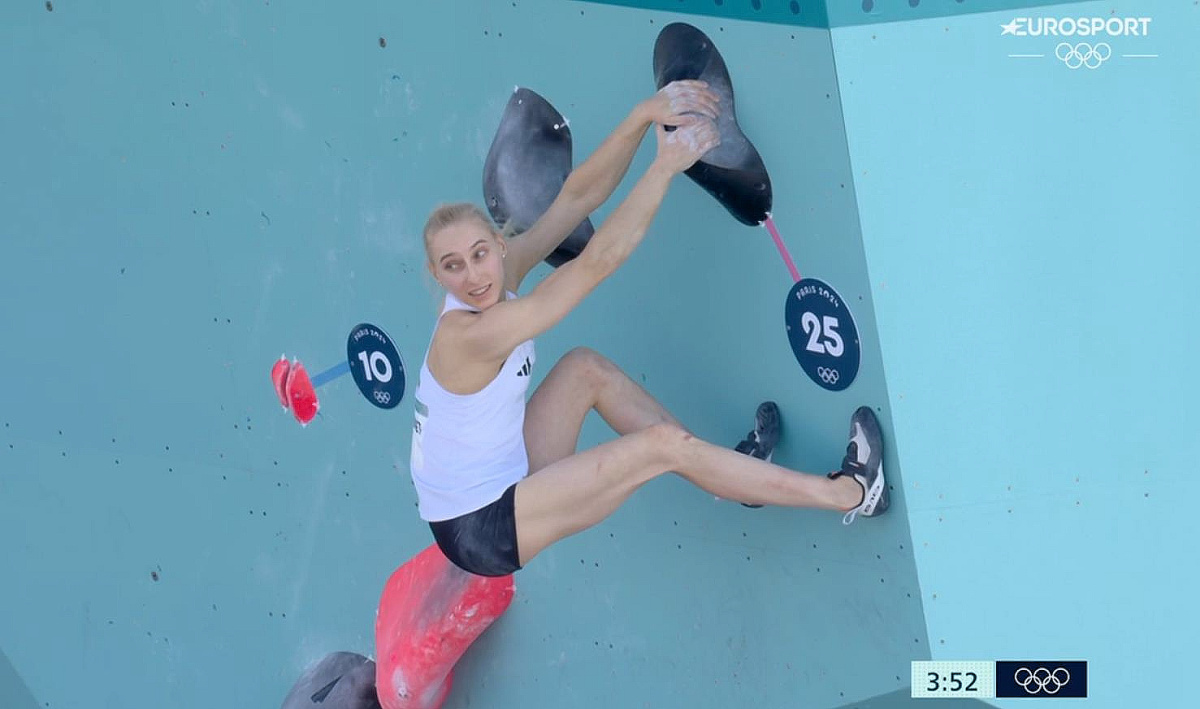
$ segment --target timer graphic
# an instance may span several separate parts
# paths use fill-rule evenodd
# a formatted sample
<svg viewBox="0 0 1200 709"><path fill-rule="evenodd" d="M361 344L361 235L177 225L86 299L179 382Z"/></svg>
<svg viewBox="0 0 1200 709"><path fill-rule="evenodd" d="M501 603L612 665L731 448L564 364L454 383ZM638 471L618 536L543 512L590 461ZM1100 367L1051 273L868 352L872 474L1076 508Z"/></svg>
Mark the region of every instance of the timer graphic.
<svg viewBox="0 0 1200 709"><path fill-rule="evenodd" d="M912 666L911 698L995 698L995 670L996 666L994 661L912 661Z"/></svg>
<svg viewBox="0 0 1200 709"><path fill-rule="evenodd" d="M911 698L1086 698L1088 694L1088 662L1084 660L1012 660L978 661L970 660L938 661L916 660L911 662Z"/></svg>

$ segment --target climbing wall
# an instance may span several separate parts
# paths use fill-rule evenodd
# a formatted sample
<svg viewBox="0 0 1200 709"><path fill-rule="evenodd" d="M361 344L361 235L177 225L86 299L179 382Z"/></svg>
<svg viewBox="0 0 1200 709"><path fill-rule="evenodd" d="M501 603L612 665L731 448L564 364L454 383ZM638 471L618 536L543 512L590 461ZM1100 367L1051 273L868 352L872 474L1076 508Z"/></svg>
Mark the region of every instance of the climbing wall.
<svg viewBox="0 0 1200 709"><path fill-rule="evenodd" d="M517 575L513 605L461 660L447 706L907 706L911 660L1051 656L1115 666L1131 647L1173 647L1177 618L1139 596L1178 597L1192 572L1172 564L1186 522L1153 500L1180 495L1187 437L1160 438L1193 398L1186 259L1162 258L1197 214L1174 196L1196 183L1181 167L1194 150L1195 98L1152 103L1200 67L1182 38L1200 14L1165 2L1120 3L1120 14L1158 16L1153 58L1116 63L1070 84L1053 63L1007 57L1046 48L998 40L1004 10L1038 3L864 2L861 14L819 3L620 3L466 0L299 8L281 2L217 0L147 9L21 0L0 8L0 70L11 95L0 124L11 145L0 170L4 255L0 262L0 367L9 373L0 416L0 707L277 706L306 669L334 651L373 656L376 603L391 572L430 544L408 476L412 391L388 409L365 398L347 370L347 338L364 322L385 332L412 387L440 302L424 267L420 227L437 201L481 198L481 170L496 126L515 85L537 90L570 120L578 164L637 103L653 93L652 46L664 25L684 20L706 32L730 66L740 124L770 170L779 238L739 222L691 181L678 179L639 251L539 345L534 386L571 347L588 346L612 358L702 437L731 446L745 434L760 400L779 401L785 424L776 462L819 474L839 465L851 411L869 404L883 422L894 511L844 528L835 513L740 507L668 476L651 482L607 522L547 550ZM803 369L785 311L798 277L820 279L853 320L860 361L848 386ZM282 353L319 374L320 413L305 427L281 409L267 372ZM1133 677L1094 669L1093 686L1119 697ZM597 417L584 426L583 447L613 437ZM630 178L592 218L600 224L633 184ZM629 170L634 179L654 157L649 139ZM1104 130L1117 134L1108 151L1086 150ZM1101 3L1070 3L1068 13L1100 14ZM1113 111L1113 87L1135 95ZM1135 356L1145 340L1158 343L1151 358Z"/></svg>

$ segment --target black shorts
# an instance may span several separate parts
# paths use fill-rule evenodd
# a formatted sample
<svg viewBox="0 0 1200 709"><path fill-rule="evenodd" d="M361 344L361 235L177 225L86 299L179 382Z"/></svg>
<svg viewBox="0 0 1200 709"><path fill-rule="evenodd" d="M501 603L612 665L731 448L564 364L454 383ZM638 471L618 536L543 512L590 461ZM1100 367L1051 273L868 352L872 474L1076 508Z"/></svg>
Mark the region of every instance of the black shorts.
<svg viewBox="0 0 1200 709"><path fill-rule="evenodd" d="M466 571L478 575L495 577L509 575L520 569L515 520L514 498L516 483L506 489L499 499L476 511L449 520L429 522L430 528L440 549L452 563Z"/></svg>

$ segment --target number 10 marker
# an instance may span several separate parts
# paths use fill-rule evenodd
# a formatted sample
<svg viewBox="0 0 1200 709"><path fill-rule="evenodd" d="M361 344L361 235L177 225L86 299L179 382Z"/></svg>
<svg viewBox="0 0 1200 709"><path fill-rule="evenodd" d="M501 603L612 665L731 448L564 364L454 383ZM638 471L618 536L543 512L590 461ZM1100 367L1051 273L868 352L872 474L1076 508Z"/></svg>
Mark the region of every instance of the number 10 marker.
<svg viewBox="0 0 1200 709"><path fill-rule="evenodd" d="M391 339L380 327L367 323L361 323L352 329L347 342L347 359L321 372L310 380L302 363L297 358L289 362L284 355L274 363L271 373L271 378L280 401L285 409L291 409L297 421L306 426L319 411L319 401L315 390L347 373L351 373L361 393L371 404L384 409L395 408L403 399L406 381L404 362Z"/></svg>

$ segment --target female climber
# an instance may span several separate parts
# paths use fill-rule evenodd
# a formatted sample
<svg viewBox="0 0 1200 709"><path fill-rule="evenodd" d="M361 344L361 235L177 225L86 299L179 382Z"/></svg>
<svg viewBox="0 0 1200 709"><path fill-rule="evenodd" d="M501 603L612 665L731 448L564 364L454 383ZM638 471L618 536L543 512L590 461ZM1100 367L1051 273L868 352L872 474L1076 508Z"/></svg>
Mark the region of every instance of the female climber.
<svg viewBox="0 0 1200 709"><path fill-rule="evenodd" d="M676 81L637 105L590 157L571 173L553 203L530 229L510 239L497 231L483 211L468 202L438 206L423 229L428 269L447 294L416 384L411 469L421 518L429 523L439 548L461 569L487 577L514 573L552 543L593 526L611 514L643 483L671 470L714 495L752 506L768 504L844 511L847 525L858 515L877 516L888 508L879 425L869 408L861 407L852 417L851 438L841 468L825 476L797 472L769 462L779 431L778 409L769 401L759 408L755 429L734 451L699 439L607 358L585 348L573 349L557 362L527 402L526 396L535 360L534 338L552 328L628 258L643 238L673 179L721 142L716 126L719 98L701 81ZM621 204L608 217L577 256L556 268L525 296L516 295L524 277L613 192L627 170L646 131L653 124L657 139L657 156ZM583 420L593 408L620 437L590 449L575 452Z"/></svg>

